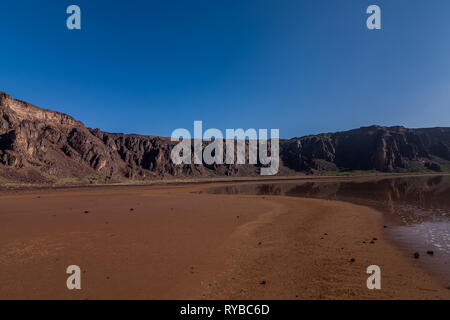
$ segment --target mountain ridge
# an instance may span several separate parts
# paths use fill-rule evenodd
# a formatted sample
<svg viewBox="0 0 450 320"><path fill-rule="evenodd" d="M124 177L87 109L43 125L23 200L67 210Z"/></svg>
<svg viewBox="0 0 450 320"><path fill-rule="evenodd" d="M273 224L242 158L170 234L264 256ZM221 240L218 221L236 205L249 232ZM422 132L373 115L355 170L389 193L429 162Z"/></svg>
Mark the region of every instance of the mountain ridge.
<svg viewBox="0 0 450 320"><path fill-rule="evenodd" d="M0 92L0 177L10 181L42 182L70 178L95 182L102 182L128 179L145 180L149 179L221 176L258 176L262 164L229 165L225 164L175 165L170 158L170 152L177 143L165 137L105 132L99 129L86 128L82 122L66 114L51 110L37 107L27 102L15 99L4 92ZM444 127L409 129L402 126L386 127L374 125L346 131L332 132L280 140L280 166L279 175L315 174L354 170L373 170L385 172L397 172L426 170L440 172L450 168L450 128Z"/></svg>

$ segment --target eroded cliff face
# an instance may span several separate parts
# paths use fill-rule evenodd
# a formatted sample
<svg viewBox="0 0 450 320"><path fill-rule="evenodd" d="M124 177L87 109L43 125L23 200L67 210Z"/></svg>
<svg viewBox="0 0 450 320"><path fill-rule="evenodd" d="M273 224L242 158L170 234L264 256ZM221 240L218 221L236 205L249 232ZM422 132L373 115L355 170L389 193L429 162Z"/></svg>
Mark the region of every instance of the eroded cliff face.
<svg viewBox="0 0 450 320"><path fill-rule="evenodd" d="M450 128L409 129L402 127L389 127L371 126L348 131L291 139L283 145L282 157L287 165L297 170L313 171L360 170L374 170L386 172L401 171L407 169L422 169L426 168L436 171L446 170L450 161Z"/></svg>
<svg viewBox="0 0 450 320"><path fill-rule="evenodd" d="M39 108L28 103L17 100L4 93L0 93L0 164L1 168L0 175L14 180L37 181L42 181L68 177L81 178L91 177L93 179L108 181L120 179L158 179L166 177L218 176L247 176L259 174L259 165L175 165L170 158L171 150L177 143L165 138L150 136L109 133L96 129L88 129L80 122L65 114Z"/></svg>
<svg viewBox="0 0 450 320"><path fill-rule="evenodd" d="M44 180L47 176L66 177L80 177L92 174L110 176L124 173L125 165L118 155L102 143L80 122L65 114L38 108L28 103L12 99L9 95L2 93L0 97L0 161L4 166L20 169L36 169L35 175L41 173Z"/></svg>
<svg viewBox="0 0 450 320"><path fill-rule="evenodd" d="M117 179L158 179L168 177L225 176L246 176L259 175L261 165L193 165L174 165L170 158L171 151L176 143L162 137L110 133L88 128L68 115L53 111L39 108L0 92L0 175L8 179L34 182L65 178L92 179L102 181L109 181ZM401 127L382 127L374 126L349 131L311 136L280 141L280 175L346 170L364 170L395 171L417 168L426 168L437 171L450 167L450 128L408 129Z"/></svg>

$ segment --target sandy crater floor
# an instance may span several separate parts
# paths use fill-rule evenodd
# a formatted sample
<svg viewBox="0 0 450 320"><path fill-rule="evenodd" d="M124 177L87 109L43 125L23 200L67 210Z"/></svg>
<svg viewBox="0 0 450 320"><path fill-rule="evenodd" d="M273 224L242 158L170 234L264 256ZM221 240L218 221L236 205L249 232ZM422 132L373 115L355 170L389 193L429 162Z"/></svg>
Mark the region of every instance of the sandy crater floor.
<svg viewBox="0 0 450 320"><path fill-rule="evenodd" d="M0 197L0 299L276 299L450 299L450 290L443 287L418 266L416 261L398 249L383 237L381 214L371 209L347 203L333 201L272 196L216 195L194 192L212 186L202 185L136 187L110 187L12 192L4 192ZM366 286L366 267L374 264L380 266L382 273L382 290L369 290ZM79 265L82 271L82 290L68 290L66 286L66 268L70 265ZM369 243L372 238L378 238L373 245Z"/></svg>

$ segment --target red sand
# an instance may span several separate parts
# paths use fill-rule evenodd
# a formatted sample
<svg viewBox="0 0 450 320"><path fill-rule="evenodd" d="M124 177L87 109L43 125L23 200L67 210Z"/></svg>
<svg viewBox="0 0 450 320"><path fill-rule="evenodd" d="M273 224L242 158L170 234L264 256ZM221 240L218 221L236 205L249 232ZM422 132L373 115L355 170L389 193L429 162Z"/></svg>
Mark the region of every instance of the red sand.
<svg viewBox="0 0 450 320"><path fill-rule="evenodd" d="M233 299L450 299L450 290L442 287L419 267L416 262L383 238L380 214L372 209L347 203L323 200L267 196L192 194L211 185L201 185L138 187L105 187L88 189L7 192L0 195L0 299L7 299ZM66 285L66 267L73 264L80 265L82 272L82 290L67 290ZM373 264L380 266L382 273L382 290L369 290L366 286L366 267ZM375 244L361 243L374 237L378 239Z"/></svg>

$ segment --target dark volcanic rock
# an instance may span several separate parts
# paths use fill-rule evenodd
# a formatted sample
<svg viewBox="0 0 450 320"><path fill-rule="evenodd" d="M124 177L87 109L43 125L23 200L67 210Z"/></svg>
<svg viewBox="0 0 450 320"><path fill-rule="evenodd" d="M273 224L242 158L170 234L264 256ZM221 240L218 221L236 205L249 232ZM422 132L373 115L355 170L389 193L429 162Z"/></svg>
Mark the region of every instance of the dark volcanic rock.
<svg viewBox="0 0 450 320"><path fill-rule="evenodd" d="M9 180L46 182L63 178L73 178L84 179L90 182L103 182L118 179L148 179L168 177L211 176L244 176L259 175L261 165L193 165L174 165L170 159L170 153L176 142L172 142L168 139L154 136L132 135L102 132L98 129L90 129L66 114L39 108L0 92L0 175ZM309 136L280 141L280 175L290 175L298 173L315 173L327 171L352 170L375 170L388 172L409 169L425 169L440 171L450 166L450 128L409 129L402 127L386 127L372 126L349 131Z"/></svg>
<svg viewBox="0 0 450 320"><path fill-rule="evenodd" d="M285 165L295 170L308 171L363 170L376 170L386 172L400 171L406 169L421 169L426 168L436 171L441 171L441 165L448 165L450 161L450 128L409 129L402 127L389 127L371 126L348 131L297 138L284 142L280 148L281 156Z"/></svg>

